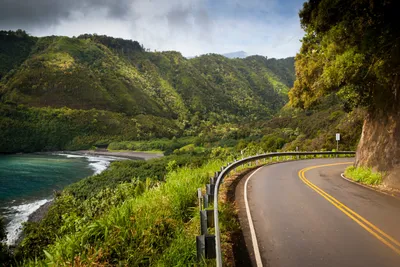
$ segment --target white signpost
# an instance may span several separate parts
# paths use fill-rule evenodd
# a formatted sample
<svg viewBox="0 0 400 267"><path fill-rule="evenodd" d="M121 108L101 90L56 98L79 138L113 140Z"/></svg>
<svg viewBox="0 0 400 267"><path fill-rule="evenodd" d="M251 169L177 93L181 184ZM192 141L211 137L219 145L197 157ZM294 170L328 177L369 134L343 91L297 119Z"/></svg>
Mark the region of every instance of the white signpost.
<svg viewBox="0 0 400 267"><path fill-rule="evenodd" d="M339 151L338 146L338 144L340 140L340 133L336 133L337 149L336 151Z"/></svg>

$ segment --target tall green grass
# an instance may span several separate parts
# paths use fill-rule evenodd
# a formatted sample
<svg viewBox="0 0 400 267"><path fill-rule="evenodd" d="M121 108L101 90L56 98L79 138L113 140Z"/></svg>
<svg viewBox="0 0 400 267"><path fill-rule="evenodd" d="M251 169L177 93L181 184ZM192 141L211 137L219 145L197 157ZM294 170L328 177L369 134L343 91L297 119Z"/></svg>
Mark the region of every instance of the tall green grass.
<svg viewBox="0 0 400 267"><path fill-rule="evenodd" d="M198 168L192 168L184 167L167 174L166 182L145 192L141 196L127 200L121 205L113 208L106 214L77 230L61 237L46 249L46 259L36 262L32 261L25 263L29 266L40 265L60 266L67 265L87 265L96 264L100 265L137 266L188 266L196 263L195 236L199 234L199 222L195 211L197 195L196 189L203 186L213 174L225 162L214 160Z"/></svg>
<svg viewBox="0 0 400 267"><path fill-rule="evenodd" d="M349 166L345 171L345 176L357 182L358 182L370 185L376 185L381 184L382 180L382 173L378 172L374 172L370 169L372 168L363 167L359 167Z"/></svg>

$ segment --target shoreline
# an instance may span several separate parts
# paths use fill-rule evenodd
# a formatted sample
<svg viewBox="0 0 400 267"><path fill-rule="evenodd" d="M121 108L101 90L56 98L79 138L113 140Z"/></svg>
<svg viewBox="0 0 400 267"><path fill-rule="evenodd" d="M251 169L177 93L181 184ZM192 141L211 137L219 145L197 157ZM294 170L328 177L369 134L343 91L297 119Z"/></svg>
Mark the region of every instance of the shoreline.
<svg viewBox="0 0 400 267"><path fill-rule="evenodd" d="M25 222L34 223L39 223L45 216L54 202L54 199L52 199L39 207L39 208L29 215L27 221ZM11 248L15 248L19 246L23 240L25 236L23 231L22 230L20 234L13 245L11 245Z"/></svg>
<svg viewBox="0 0 400 267"><path fill-rule="evenodd" d="M12 153L0 153L0 157L2 155L6 156L15 155L32 155L55 154L53 155L60 154L68 154L82 156L97 156L114 157L122 159L139 160L148 160L156 158L160 158L165 155L162 153L151 153L143 151L120 151L122 152L114 151L109 151L106 149L99 149L95 150L79 150L71 151L67 150L55 151L46 151L30 152L26 153L22 152Z"/></svg>
<svg viewBox="0 0 400 267"><path fill-rule="evenodd" d="M95 150L88 150L68 151L64 151L64 153L68 153L80 155L99 156L108 156L121 158L135 160L148 160L156 158L160 158L164 156L162 153L153 153L134 151L113 152L106 149L99 149Z"/></svg>
<svg viewBox="0 0 400 267"><path fill-rule="evenodd" d="M51 206L54 202L54 199L51 200L41 206L36 210L28 216L28 218L27 222L38 222L42 220L47 213Z"/></svg>
<svg viewBox="0 0 400 267"><path fill-rule="evenodd" d="M159 153L135 152L136 151L113 152L109 151L105 149L99 149L95 151L91 150L65 151L53 151L45 152L23 153L17 153L13 155L32 154L57 154L65 154L81 156L92 157L100 157L100 156L117 158L123 160L150 160L156 158L160 158L164 156L163 154ZM44 218L51 207L55 200L53 199L38 207L33 213L29 214L28 218L26 222L38 223ZM22 231L19 236L11 246L11 248L16 248L23 241L24 237L24 232ZM92 174L96 176L96 173Z"/></svg>

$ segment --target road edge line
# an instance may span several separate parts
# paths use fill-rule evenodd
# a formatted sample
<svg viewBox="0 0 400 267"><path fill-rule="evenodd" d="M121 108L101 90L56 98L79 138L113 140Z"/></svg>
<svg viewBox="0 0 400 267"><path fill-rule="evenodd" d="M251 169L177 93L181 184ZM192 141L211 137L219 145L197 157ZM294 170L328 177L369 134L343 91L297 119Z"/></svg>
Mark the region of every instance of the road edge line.
<svg viewBox="0 0 400 267"><path fill-rule="evenodd" d="M365 188L376 192L381 193L394 198L398 200L400 200L400 198L396 196L392 195L391 194L380 190L373 187L371 187L367 185L365 185L350 179L350 178L345 177L344 173L341 173L341 177L345 180L349 182Z"/></svg>
<svg viewBox="0 0 400 267"><path fill-rule="evenodd" d="M261 166L252 173L246 180L244 187L244 199L246 208L246 212L248 220L251 236L254 253L256 261L256 265L259 267L263 266L261 258L261 255L259 250L258 243L256 235L252 218L248 201L247 192L247 186L249 181L253 176L258 171L264 167L262 166Z"/></svg>

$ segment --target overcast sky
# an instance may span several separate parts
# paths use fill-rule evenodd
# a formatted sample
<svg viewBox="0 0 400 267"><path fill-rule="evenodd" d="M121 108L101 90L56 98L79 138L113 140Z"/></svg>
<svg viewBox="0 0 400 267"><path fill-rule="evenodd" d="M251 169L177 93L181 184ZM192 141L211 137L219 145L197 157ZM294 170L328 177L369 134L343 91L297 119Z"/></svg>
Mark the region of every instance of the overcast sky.
<svg viewBox="0 0 400 267"><path fill-rule="evenodd" d="M154 0L0 0L0 30L11 30L22 29L35 36L57 35L76 36L85 33L95 33L139 41L146 48L159 51L170 50L180 51L184 56L193 56L208 53L228 53L242 50L250 54L256 54L278 58L293 56L297 53L301 45L300 40L304 33L300 26L298 12L304 0Z"/></svg>

